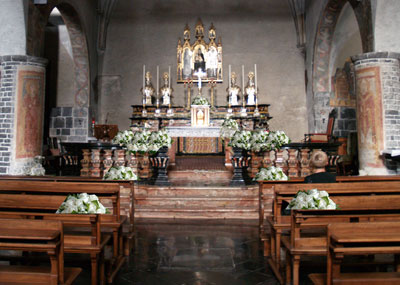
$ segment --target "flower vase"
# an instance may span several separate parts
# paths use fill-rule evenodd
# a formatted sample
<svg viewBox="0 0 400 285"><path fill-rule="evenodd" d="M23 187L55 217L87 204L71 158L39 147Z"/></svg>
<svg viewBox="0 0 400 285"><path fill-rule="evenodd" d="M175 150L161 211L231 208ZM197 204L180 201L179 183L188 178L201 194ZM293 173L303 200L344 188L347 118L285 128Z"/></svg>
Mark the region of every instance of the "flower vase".
<svg viewBox="0 0 400 285"><path fill-rule="evenodd" d="M248 155L247 151L241 148L233 147L232 165L233 167L233 176L230 183L231 186L244 186L247 184L251 184L251 180L249 176L248 177L247 169L249 166L249 162L252 158Z"/></svg>
<svg viewBox="0 0 400 285"><path fill-rule="evenodd" d="M153 176L151 182L152 184L160 186L166 186L170 185L167 174L167 169L169 161L169 157L167 153L168 151L168 147L164 146L165 147L160 148L156 154L156 155L150 157L150 161L153 168Z"/></svg>

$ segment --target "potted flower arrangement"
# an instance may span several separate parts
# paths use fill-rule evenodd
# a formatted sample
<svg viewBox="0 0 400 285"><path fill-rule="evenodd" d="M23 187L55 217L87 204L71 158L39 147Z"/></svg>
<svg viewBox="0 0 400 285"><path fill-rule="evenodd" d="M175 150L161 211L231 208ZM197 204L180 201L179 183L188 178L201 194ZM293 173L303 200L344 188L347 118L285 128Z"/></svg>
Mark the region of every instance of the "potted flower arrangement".
<svg viewBox="0 0 400 285"><path fill-rule="evenodd" d="M210 105L207 99L202 97L197 96L197 97L194 98L192 102L192 105L202 105L200 106Z"/></svg>

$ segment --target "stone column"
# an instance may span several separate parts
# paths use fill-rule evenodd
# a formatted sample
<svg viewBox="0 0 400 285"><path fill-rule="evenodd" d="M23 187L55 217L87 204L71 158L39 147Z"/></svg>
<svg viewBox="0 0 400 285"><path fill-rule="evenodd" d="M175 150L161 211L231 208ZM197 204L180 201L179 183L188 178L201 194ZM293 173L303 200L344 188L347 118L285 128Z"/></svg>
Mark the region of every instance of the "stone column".
<svg viewBox="0 0 400 285"><path fill-rule="evenodd" d="M400 54L388 52L372 52L351 57L354 63L355 71L357 106L358 146L360 169L360 175L384 175L391 174L391 171L386 168L381 154L383 150L391 150L400 148L400 92L399 75L400 77L399 62Z"/></svg>
<svg viewBox="0 0 400 285"><path fill-rule="evenodd" d="M12 174L17 175L24 174L32 165L34 157L42 154L42 146L45 85L45 67L47 63L47 59L23 55L0 56L0 70L1 74L0 87L0 174Z"/></svg>

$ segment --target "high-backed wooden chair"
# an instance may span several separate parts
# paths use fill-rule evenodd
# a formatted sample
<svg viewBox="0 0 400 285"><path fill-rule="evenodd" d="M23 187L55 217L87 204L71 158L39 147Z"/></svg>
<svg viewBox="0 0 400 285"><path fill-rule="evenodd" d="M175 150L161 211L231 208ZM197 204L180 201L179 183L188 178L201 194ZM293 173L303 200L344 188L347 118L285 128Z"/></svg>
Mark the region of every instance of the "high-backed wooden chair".
<svg viewBox="0 0 400 285"><path fill-rule="evenodd" d="M334 124L336 116L336 111L334 108L330 113L329 115L327 129L326 133L315 133L305 134L305 142L331 142L335 139L333 139L333 134Z"/></svg>

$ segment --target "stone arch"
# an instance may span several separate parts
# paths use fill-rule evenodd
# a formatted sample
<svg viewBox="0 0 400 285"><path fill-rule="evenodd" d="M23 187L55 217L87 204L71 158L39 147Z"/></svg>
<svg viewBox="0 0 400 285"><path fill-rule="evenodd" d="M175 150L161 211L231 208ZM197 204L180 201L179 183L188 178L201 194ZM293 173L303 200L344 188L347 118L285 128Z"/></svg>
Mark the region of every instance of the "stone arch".
<svg viewBox="0 0 400 285"><path fill-rule="evenodd" d="M372 14L370 0L363 1L349 0L328 0L324 10L322 11L317 28L314 44L313 65L313 72L312 85L314 94L320 92L329 92L330 80L329 68L330 64L330 58L333 36L339 16L346 2L349 2L354 10L358 23L361 36L363 52L368 52L373 50Z"/></svg>

